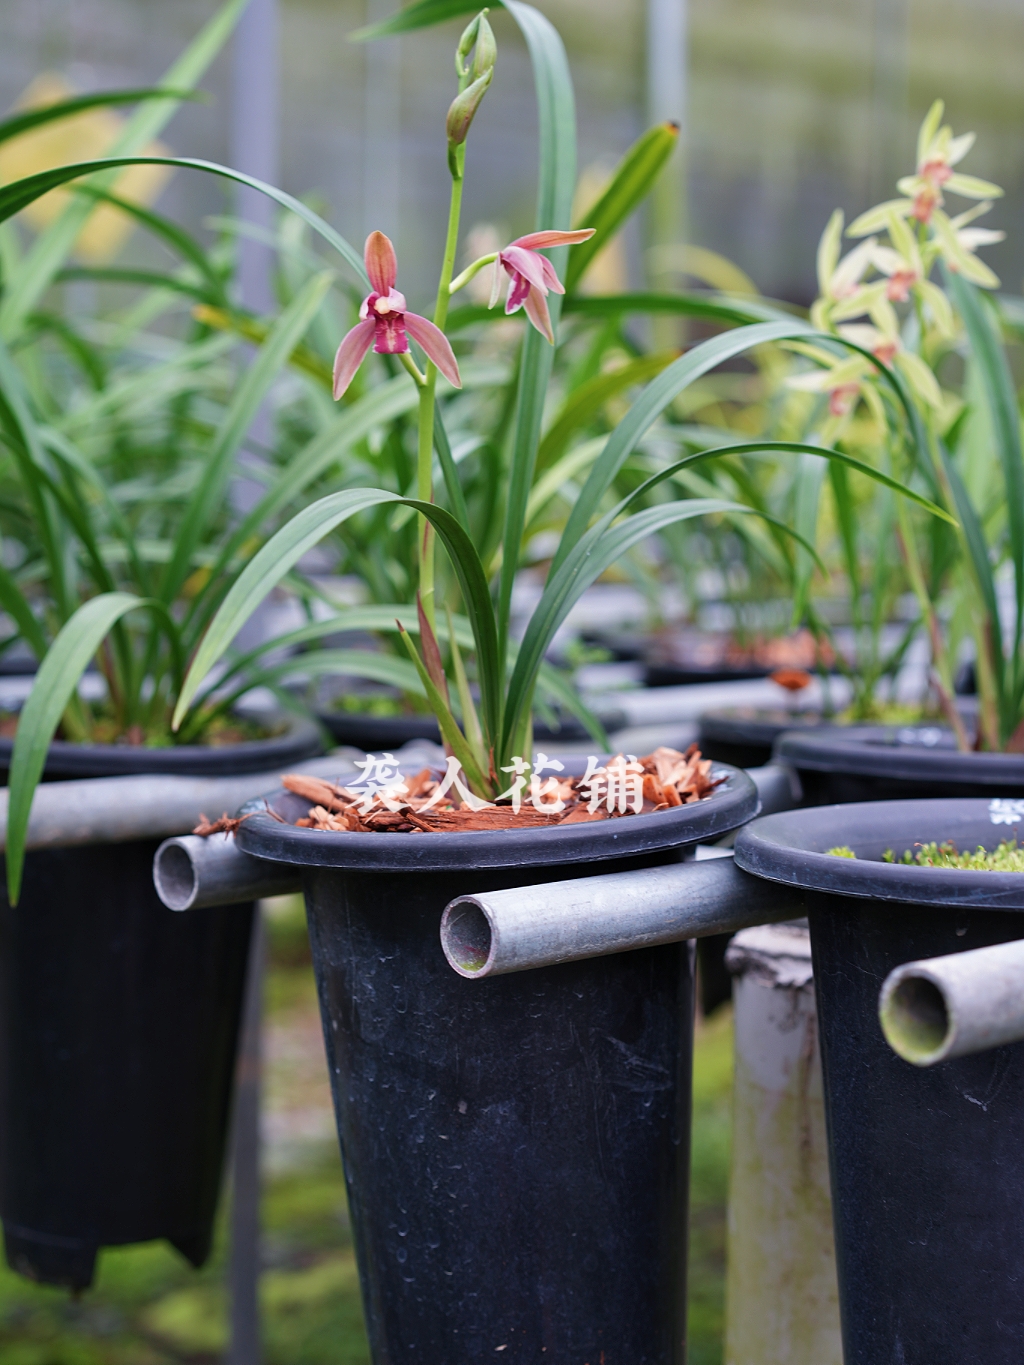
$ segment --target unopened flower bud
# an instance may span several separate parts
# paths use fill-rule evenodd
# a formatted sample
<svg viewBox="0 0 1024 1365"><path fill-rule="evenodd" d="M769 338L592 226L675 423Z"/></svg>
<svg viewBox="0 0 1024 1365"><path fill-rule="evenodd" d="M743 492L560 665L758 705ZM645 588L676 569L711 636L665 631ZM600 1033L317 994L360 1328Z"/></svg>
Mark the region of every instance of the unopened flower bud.
<svg viewBox="0 0 1024 1365"><path fill-rule="evenodd" d="M488 66L493 67L496 56L496 48L492 31L486 17L488 11L485 7L472 21L463 32L457 49L455 61L456 71L461 81L468 76L475 81ZM475 45L477 49L471 69L467 67L466 60ZM480 46L483 41L485 51L481 59Z"/></svg>
<svg viewBox="0 0 1024 1365"><path fill-rule="evenodd" d="M476 79L461 93L453 101L448 112L446 125L449 148L460 146L465 140L474 117L493 76L493 66Z"/></svg>
<svg viewBox="0 0 1024 1365"><path fill-rule="evenodd" d="M476 38L476 45L470 75L474 81L486 73L493 71L496 61L497 50L493 31L486 17L487 9L478 16L478 28Z"/></svg>

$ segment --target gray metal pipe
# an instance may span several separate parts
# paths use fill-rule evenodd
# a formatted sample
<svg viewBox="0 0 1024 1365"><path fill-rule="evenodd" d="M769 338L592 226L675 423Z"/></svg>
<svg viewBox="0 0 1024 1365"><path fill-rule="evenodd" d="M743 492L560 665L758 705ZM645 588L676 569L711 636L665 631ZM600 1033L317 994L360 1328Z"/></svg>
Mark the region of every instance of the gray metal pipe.
<svg viewBox="0 0 1024 1365"><path fill-rule="evenodd" d="M916 1066L931 1066L944 1060L1024 1040L1024 939L942 957L908 963L892 971L883 984L878 1007L885 1039L899 1056Z"/></svg>
<svg viewBox="0 0 1024 1365"><path fill-rule="evenodd" d="M233 812L246 802L280 786L281 768L270 771L220 778L149 775L97 778L45 783L36 788L28 827L27 849L79 846L97 843L115 843L180 834L195 827L202 813L214 818L225 811ZM327 757L290 765L290 770L336 779L346 771L354 771L345 759ZM5 847L9 790L0 787L0 852Z"/></svg>
<svg viewBox="0 0 1024 1365"><path fill-rule="evenodd" d="M747 769L748 776L754 781L760 800L759 815L766 815L794 808L802 799L802 791L798 774L794 768L779 762L771 762L761 767Z"/></svg>
<svg viewBox="0 0 1024 1365"><path fill-rule="evenodd" d="M446 906L441 923L441 943L449 963L460 976L475 979L736 930L758 924L798 918L804 914L801 892L755 878L735 867L731 856L460 897Z"/></svg>
<svg viewBox="0 0 1024 1365"><path fill-rule="evenodd" d="M238 850L233 837L217 834L207 837L188 835L171 838L161 844L154 857L153 880L159 898L170 910L183 911L294 893L302 887L298 868L257 858Z"/></svg>

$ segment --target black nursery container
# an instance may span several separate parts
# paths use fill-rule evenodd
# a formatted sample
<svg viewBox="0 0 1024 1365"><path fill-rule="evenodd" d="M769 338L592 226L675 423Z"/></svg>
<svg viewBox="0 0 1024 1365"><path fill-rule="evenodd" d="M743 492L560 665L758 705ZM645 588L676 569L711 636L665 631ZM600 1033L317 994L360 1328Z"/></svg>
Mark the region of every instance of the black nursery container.
<svg viewBox="0 0 1024 1365"><path fill-rule="evenodd" d="M771 760L774 745L780 736L790 730L821 726L822 718L819 713L794 711L783 708L737 707L715 708L704 713L699 717L697 741L705 758L745 768L764 766Z"/></svg>
<svg viewBox="0 0 1024 1365"><path fill-rule="evenodd" d="M338 745L350 745L369 752L395 752L410 741L427 740L440 745L441 737L437 719L431 715L416 714L391 716L379 716L368 713L322 710L316 716ZM535 719L533 736L535 745L549 745L587 739L588 733L575 717L565 716L559 728L553 729ZM621 711L602 715L605 728L610 731L620 728L626 723Z"/></svg>
<svg viewBox="0 0 1024 1365"><path fill-rule="evenodd" d="M685 1359L686 1258L693 983L691 950L680 943L474 983L453 973L439 944L439 924L445 905L461 894L675 861L685 846L727 833L757 810L756 791L747 775L731 771L726 784L703 802L647 816L545 829L436 835L321 834L257 814L239 830L238 845L251 855L301 865L338 1128L353 1221L367 1327L374 1365L459 1365L484 1360L572 1365L681 1365ZM270 804L290 821L305 813L308 803L280 792Z"/></svg>
<svg viewBox="0 0 1024 1365"><path fill-rule="evenodd" d="M1024 796L1024 755L1015 754L957 751L952 731L940 726L921 725L897 727L865 726L828 726L788 731L778 739L775 757L797 769L807 805L927 798Z"/></svg>
<svg viewBox="0 0 1024 1365"><path fill-rule="evenodd" d="M1018 874L921 868L877 862L888 847L900 854L917 843L951 838L961 849L995 845L1021 829L1024 804L963 798L837 806L777 814L754 822L736 837L736 863L750 873L807 890L822 1053L845 1365L1018 1365L1024 1357L1024 1043L921 1069L899 1058L885 1042L878 1017L879 992L888 972L902 963L1024 938L1024 877ZM858 860L826 856L826 849L849 844Z"/></svg>
<svg viewBox="0 0 1024 1365"><path fill-rule="evenodd" d="M170 912L158 901L151 877L156 840L29 852L17 908L0 891L0 1205L8 1263L34 1280L79 1289L90 1286L99 1247L166 1238L197 1267L209 1253L222 1169L253 907L251 903L188 914ZM47 762L46 778L160 772L222 777L296 762L318 751L317 728L301 722L276 739L212 749L184 746L170 751L54 743Z"/></svg>

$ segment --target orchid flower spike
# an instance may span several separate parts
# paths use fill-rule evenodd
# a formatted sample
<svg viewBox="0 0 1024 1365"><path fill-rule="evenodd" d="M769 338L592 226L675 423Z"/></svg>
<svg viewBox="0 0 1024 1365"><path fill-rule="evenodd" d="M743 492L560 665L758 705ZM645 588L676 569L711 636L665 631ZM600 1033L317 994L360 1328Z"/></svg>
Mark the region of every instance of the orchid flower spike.
<svg viewBox="0 0 1024 1365"><path fill-rule="evenodd" d="M381 232L375 231L365 240L364 259L372 290L360 307L360 320L343 339L335 356L333 394L336 401L344 394L371 346L379 354L403 354L409 351L408 337L414 339L453 387L461 388L461 380L455 356L445 334L429 319L407 311L405 296L394 288L397 276L397 260L392 241Z"/></svg>
<svg viewBox="0 0 1024 1365"><path fill-rule="evenodd" d="M498 254L494 272L494 282L489 306L493 308L498 300L501 284L500 267L506 271L511 281L505 309L506 314L512 314L523 306L532 324L553 346L554 336L546 298L549 290L563 295L565 291L551 262L539 253L541 249L581 243L593 236L596 229L589 228L573 231L540 231L518 238Z"/></svg>

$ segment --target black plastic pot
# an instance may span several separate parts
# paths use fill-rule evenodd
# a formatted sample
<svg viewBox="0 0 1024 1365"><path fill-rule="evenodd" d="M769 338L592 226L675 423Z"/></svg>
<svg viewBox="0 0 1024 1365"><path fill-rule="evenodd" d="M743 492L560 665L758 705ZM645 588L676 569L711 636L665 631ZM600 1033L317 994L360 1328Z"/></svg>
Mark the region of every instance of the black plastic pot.
<svg viewBox="0 0 1024 1365"><path fill-rule="evenodd" d="M789 730L820 726L823 722L820 713L788 710L784 708L736 707L712 708L699 718L698 741L703 757L745 768L763 766L769 762L777 739Z"/></svg>
<svg viewBox="0 0 1024 1365"><path fill-rule="evenodd" d="M647 662L644 671L644 685L650 688L751 680L767 677L771 670L767 666L745 665L730 666L725 664L706 666L667 662Z"/></svg>
<svg viewBox="0 0 1024 1365"><path fill-rule="evenodd" d="M785 733L777 742L776 755L798 771L807 805L919 798L1024 796L1024 755L957 751L952 731L938 726L878 727L869 726L825 727Z"/></svg>
<svg viewBox="0 0 1024 1365"><path fill-rule="evenodd" d="M338 745L350 745L368 752L394 752L412 740L423 739L440 744L441 738L438 723L432 715L377 716L372 714L325 710L317 713L320 721ZM588 733L575 717L566 716L558 729L553 729L535 719L533 736L535 745L542 746L587 739ZM626 720L619 712L601 716L607 730L622 728Z"/></svg>
<svg viewBox="0 0 1024 1365"><path fill-rule="evenodd" d="M165 1237L197 1267L209 1253L223 1162L253 904L180 914L166 910L157 898L151 877L156 840L28 853L21 901L15 909L0 892L0 1210L9 1265L33 1279L79 1289L91 1284L98 1248ZM47 769L49 777L151 772L174 759L173 771L225 775L296 762L317 750L317 728L297 722L279 739L212 750L155 751L107 746L53 745Z"/></svg>
<svg viewBox="0 0 1024 1365"><path fill-rule="evenodd" d="M239 844L247 853L301 866L326 1044L373 1361L380 1365L463 1365L501 1353L502 1361L681 1365L685 1358L685 1279L693 984L691 951L681 943L473 983L448 967L438 937L444 905L460 894L678 860L684 847L734 829L756 809L757 795L747 775L731 771L726 785L704 802L644 817L527 831L433 835L322 834L258 815L241 826ZM282 792L270 804L290 821L305 813L308 804Z"/></svg>
<svg viewBox="0 0 1024 1365"><path fill-rule="evenodd" d="M749 872L811 891L808 901L822 1050L845 1365L1019 1365L1024 1349L1024 1301L1020 1281L1024 1255L1024 1043L920 1069L900 1059L885 1043L878 1019L879 991L888 972L901 963L1024 937L1024 876L910 867L867 860L923 842L952 838L960 848L991 847L1021 827L994 824L987 800L965 799L878 803L787 812L755 821L736 837L736 862ZM824 856L837 843L852 846L859 860Z"/></svg>

